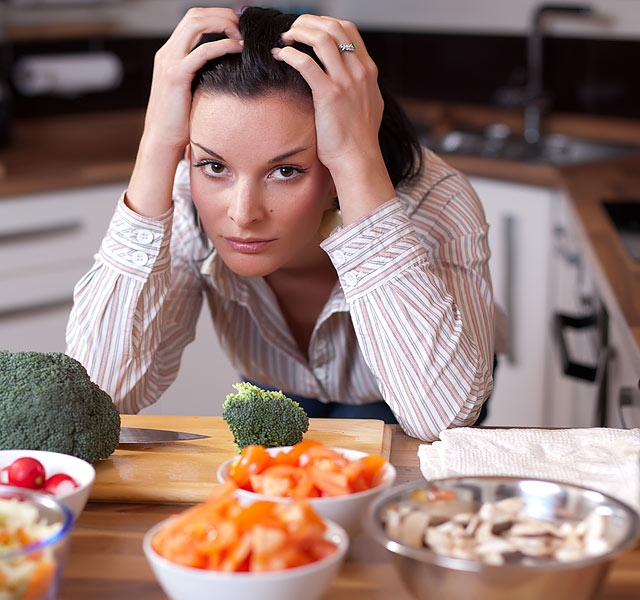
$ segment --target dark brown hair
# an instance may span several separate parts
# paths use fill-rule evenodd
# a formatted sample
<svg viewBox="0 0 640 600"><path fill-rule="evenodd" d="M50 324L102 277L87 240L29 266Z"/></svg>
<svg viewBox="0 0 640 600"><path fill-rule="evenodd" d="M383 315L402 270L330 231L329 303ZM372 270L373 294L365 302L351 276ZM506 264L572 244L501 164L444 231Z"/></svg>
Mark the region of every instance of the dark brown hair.
<svg viewBox="0 0 640 600"><path fill-rule="evenodd" d="M287 64L277 60L270 54L273 47L282 47L281 34L289 29L298 15L287 14L271 8L248 7L240 14L239 29L245 43L241 54L228 54L209 62L197 72L192 85L192 92L226 93L242 97L254 97L279 93L299 94L311 98L311 89L299 72ZM419 140L413 126L398 103L380 86L384 102L384 111L378 136L384 160L392 182L394 186L416 174L421 167L422 159ZM321 67L322 64L311 47L297 42L294 47L312 57ZM220 36L204 36L201 44L215 39Z"/></svg>

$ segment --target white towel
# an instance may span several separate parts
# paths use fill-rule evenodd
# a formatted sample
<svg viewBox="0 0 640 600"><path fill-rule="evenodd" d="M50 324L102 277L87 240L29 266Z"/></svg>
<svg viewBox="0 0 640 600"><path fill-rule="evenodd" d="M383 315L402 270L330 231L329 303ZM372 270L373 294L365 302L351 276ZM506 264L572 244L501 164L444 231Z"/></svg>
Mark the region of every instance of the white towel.
<svg viewBox="0 0 640 600"><path fill-rule="evenodd" d="M588 428L580 429L510 429L457 428L441 432L439 441L420 445L418 450L421 472L427 480L455 476L496 475L552 479L587 487L614 496L640 511L640 429Z"/></svg>

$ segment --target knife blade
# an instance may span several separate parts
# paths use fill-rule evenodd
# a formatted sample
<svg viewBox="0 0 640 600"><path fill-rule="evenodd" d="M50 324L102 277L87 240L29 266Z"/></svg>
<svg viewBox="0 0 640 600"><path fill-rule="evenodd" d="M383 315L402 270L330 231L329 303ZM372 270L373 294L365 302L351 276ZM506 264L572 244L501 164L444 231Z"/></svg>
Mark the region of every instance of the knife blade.
<svg viewBox="0 0 640 600"><path fill-rule="evenodd" d="M206 435L186 432L158 429L128 427L121 427L119 441L119 445L138 444L152 444L209 438L210 436Z"/></svg>

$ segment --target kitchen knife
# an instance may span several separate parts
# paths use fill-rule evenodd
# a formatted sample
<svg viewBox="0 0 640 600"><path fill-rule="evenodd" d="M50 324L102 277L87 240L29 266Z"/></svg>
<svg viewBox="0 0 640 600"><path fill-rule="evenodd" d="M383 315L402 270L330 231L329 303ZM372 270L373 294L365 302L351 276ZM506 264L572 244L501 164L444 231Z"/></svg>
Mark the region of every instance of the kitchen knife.
<svg viewBox="0 0 640 600"><path fill-rule="evenodd" d="M121 427L119 441L119 445L136 444L152 444L208 438L211 436L185 432L157 429L145 428Z"/></svg>

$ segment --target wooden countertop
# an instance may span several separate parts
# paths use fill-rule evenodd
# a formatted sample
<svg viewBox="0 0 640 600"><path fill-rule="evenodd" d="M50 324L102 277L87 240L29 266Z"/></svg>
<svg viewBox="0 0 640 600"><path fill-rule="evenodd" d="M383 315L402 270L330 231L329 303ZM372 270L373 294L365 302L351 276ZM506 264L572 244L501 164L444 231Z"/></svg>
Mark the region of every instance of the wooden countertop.
<svg viewBox="0 0 640 600"><path fill-rule="evenodd" d="M65 600L111 600L115 598L135 598L139 600L166 600L166 596L157 583L143 554L141 545L144 532L156 523L184 507L175 505L134 503L130 504L90 502L79 518L72 539L59 597ZM348 558L323 599L329 600L411 600L383 549L372 543L364 533L354 538ZM621 555L614 563L600 595L599 600L636 600L640 595L640 547ZM391 431L390 461L396 466L399 484L421 478L417 453L419 441L404 434L398 426L387 426Z"/></svg>
<svg viewBox="0 0 640 600"><path fill-rule="evenodd" d="M19 121L12 128L10 145L0 149L0 202L3 197L52 191L128 180L131 172L143 127L144 113L137 110L92 114L85 114L32 119Z"/></svg>
<svg viewBox="0 0 640 600"><path fill-rule="evenodd" d="M0 150L0 201L4 197L50 191L127 180L131 171L144 121L144 111L132 110L106 113L64 116L20 121L14 125L12 145ZM640 365L640 265L629 258L599 203L601 198L616 196L640 197L640 154L636 159L615 161L564 168L455 156L448 156L447 161L467 174L561 189L567 192L584 235L585 246L597 277L597 282L612 317L629 328L628 349ZM404 104L413 120L430 123L435 128L449 128L453 122L471 125L500 121L518 129L521 119L520 115L494 109L412 101ZM592 136L613 141L632 142L640 140L640 121L588 119L564 115L546 117L544 126L551 131Z"/></svg>

